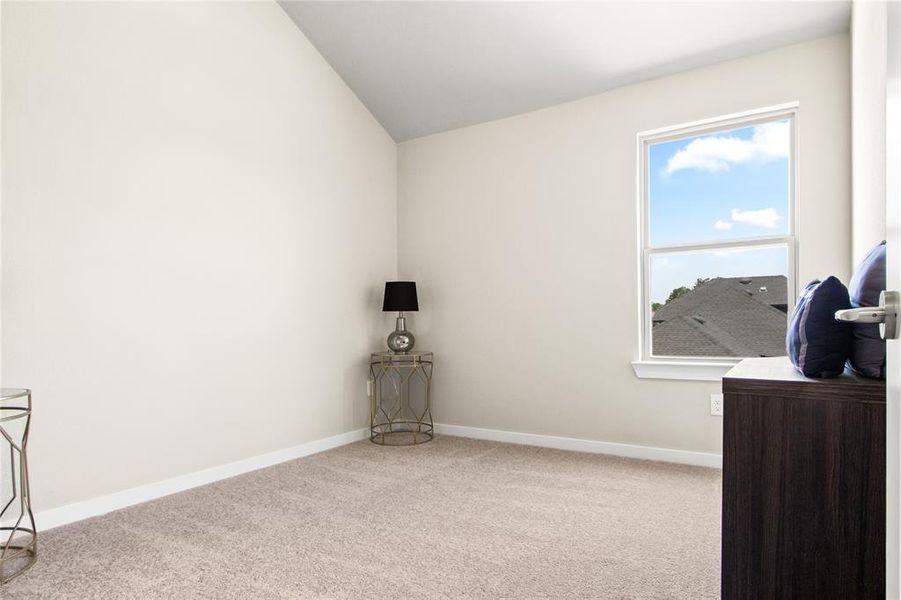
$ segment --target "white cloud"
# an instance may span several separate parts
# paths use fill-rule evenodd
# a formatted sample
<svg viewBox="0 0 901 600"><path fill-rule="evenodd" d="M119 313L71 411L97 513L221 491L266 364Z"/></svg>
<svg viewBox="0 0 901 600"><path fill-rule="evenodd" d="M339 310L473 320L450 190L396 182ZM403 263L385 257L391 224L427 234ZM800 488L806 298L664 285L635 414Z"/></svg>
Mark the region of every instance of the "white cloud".
<svg viewBox="0 0 901 600"><path fill-rule="evenodd" d="M768 228L775 228L778 223L782 218L774 208L769 208L758 210L749 210L733 209L731 212L731 220L737 223L741 223Z"/></svg>
<svg viewBox="0 0 901 600"><path fill-rule="evenodd" d="M684 169L697 169L711 172L728 171L733 165L752 162L763 163L788 157L790 136L789 121L780 121L755 126L751 139L744 139L729 135L714 135L695 139L670 157L664 170L664 174L668 175Z"/></svg>
<svg viewBox="0 0 901 600"><path fill-rule="evenodd" d="M714 223L714 228L718 230L731 230L733 226L733 223L728 221L719 220Z"/></svg>

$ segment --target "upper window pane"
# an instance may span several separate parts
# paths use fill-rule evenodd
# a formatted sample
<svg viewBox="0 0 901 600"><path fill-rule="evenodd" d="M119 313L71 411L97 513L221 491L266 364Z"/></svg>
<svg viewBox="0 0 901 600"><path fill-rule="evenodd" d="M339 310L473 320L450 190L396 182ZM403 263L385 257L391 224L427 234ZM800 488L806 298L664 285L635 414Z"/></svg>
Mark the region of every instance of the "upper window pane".
<svg viewBox="0 0 901 600"><path fill-rule="evenodd" d="M722 241L744 238L789 234L789 166L791 142L791 123L789 118L747 127L650 144L648 157L649 241L651 246Z"/></svg>

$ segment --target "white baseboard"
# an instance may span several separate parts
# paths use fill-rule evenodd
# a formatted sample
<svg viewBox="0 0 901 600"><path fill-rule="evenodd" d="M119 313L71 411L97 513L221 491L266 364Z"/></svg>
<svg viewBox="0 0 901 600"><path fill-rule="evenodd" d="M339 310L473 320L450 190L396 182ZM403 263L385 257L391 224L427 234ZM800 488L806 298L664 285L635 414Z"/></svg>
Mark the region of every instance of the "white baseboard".
<svg viewBox="0 0 901 600"><path fill-rule="evenodd" d="M436 433L477 439L592 453L606 454L624 457L692 465L718 468L722 468L722 456L717 454L599 441L497 430L445 424L435 424Z"/></svg>
<svg viewBox="0 0 901 600"><path fill-rule="evenodd" d="M366 428L345 433L215 467L71 504L35 513L36 527L41 531L99 515L158 498L280 463L321 452L367 438L370 430Z"/></svg>

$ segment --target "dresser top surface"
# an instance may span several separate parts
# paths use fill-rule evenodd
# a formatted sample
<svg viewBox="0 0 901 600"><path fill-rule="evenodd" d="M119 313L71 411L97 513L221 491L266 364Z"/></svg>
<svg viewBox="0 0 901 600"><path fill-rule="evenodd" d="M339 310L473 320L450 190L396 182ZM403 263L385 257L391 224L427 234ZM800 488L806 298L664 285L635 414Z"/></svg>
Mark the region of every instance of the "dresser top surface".
<svg viewBox="0 0 901 600"><path fill-rule="evenodd" d="M820 379L806 377L796 370L787 357L747 358L731 369L723 378L724 391L742 393L754 393L764 391L764 388L776 388L788 392L793 389L822 394L823 396L852 395L871 401L885 401L885 381L862 377L846 369L844 374L836 378Z"/></svg>

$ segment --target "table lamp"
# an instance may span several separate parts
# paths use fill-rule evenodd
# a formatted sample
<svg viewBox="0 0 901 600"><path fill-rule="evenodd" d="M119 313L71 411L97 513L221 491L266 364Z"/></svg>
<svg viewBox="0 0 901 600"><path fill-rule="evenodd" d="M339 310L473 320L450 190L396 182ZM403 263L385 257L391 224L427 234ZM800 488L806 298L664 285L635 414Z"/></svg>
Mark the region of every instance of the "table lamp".
<svg viewBox="0 0 901 600"><path fill-rule="evenodd" d="M387 341L388 348L395 353L407 353L414 347L415 339L412 333L406 330L404 311L418 311L418 302L415 282L407 281L390 281L385 283L383 306L382 311L397 311L396 329L388 336Z"/></svg>

